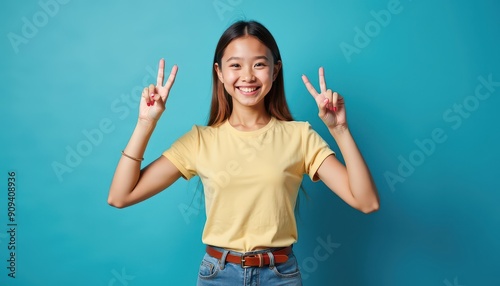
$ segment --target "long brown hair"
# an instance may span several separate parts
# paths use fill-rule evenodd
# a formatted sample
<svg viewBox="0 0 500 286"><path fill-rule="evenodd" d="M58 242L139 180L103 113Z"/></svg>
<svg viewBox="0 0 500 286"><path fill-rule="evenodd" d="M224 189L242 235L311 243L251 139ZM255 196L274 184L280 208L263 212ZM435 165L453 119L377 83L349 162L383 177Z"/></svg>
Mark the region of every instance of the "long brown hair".
<svg viewBox="0 0 500 286"><path fill-rule="evenodd" d="M222 35L216 47L212 68L212 97L208 126L217 126L224 122L232 114L232 98L226 91L219 79L216 71L214 67L216 63L221 67L221 60L226 48L234 39L249 35L253 36L260 40L272 53L274 64L281 62L281 56L276 41L268 29L258 22L254 21L238 21L230 26ZM293 120L286 101L284 88L283 71L283 67L281 67L271 88L264 100L266 111L272 116L279 120L288 121Z"/></svg>

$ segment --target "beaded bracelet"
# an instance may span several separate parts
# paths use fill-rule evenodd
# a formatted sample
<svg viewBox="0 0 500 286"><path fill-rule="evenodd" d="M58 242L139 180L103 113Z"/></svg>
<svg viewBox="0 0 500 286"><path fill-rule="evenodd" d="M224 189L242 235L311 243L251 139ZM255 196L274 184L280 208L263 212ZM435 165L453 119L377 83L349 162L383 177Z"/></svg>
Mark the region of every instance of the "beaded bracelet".
<svg viewBox="0 0 500 286"><path fill-rule="evenodd" d="M144 160L144 158L141 158L141 159L133 157L127 154L123 151L121 151L122 155L126 157L135 161L140 162Z"/></svg>

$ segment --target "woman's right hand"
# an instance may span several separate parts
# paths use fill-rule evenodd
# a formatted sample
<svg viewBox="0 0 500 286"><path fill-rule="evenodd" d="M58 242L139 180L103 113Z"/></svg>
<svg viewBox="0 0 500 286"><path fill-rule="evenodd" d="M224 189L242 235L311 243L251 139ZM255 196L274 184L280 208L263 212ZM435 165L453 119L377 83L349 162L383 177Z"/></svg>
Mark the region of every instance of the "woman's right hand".
<svg viewBox="0 0 500 286"><path fill-rule="evenodd" d="M164 76L165 60L161 59L159 63L157 82L156 87L152 84L144 88L140 102L139 113L139 120L143 120L147 121L156 122L160 117L165 109L165 105L171 88L173 86L178 68L177 65L174 65L171 70L170 74L164 86L163 84L164 80Z"/></svg>

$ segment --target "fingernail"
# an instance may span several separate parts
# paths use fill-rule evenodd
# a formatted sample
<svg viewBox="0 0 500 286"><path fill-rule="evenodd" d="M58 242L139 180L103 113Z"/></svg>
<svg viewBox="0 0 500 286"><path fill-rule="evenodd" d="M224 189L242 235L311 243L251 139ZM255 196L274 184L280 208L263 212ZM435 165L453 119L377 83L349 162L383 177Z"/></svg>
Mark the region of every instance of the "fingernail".
<svg viewBox="0 0 500 286"><path fill-rule="evenodd" d="M154 93L149 94L153 97L154 97Z"/></svg>

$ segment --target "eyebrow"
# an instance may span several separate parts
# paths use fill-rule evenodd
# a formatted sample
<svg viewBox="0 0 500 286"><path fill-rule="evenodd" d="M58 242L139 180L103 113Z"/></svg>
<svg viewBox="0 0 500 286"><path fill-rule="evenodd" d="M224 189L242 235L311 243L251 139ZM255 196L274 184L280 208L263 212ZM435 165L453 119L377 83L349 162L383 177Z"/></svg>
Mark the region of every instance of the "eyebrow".
<svg viewBox="0 0 500 286"><path fill-rule="evenodd" d="M252 59L256 60L259 59L263 59L267 61L269 61L269 59L265 56L257 56ZM226 62L228 62L232 60L240 60L243 58L239 57L232 57L228 58Z"/></svg>

